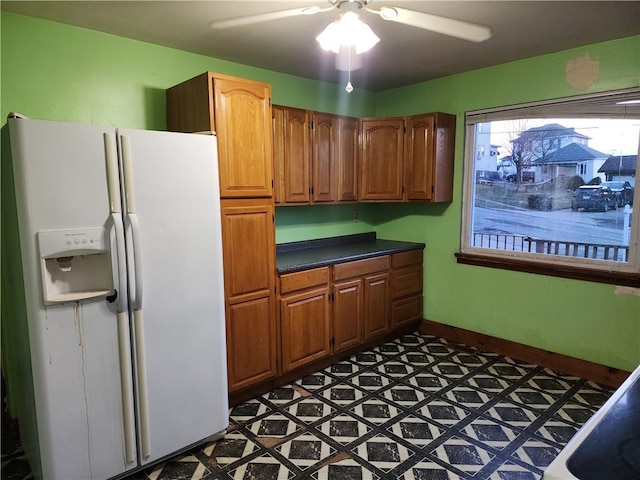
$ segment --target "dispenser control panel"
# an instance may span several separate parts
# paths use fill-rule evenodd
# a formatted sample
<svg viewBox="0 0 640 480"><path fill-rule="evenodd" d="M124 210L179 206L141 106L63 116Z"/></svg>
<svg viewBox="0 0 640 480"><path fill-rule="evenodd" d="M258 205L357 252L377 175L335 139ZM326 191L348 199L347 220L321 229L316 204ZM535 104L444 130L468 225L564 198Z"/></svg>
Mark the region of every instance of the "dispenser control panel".
<svg viewBox="0 0 640 480"><path fill-rule="evenodd" d="M96 250L101 251L108 250L106 245L105 228L91 228L42 231L38 232L39 245L40 249L40 256L44 258L58 257L62 254L72 255L93 254L97 253Z"/></svg>

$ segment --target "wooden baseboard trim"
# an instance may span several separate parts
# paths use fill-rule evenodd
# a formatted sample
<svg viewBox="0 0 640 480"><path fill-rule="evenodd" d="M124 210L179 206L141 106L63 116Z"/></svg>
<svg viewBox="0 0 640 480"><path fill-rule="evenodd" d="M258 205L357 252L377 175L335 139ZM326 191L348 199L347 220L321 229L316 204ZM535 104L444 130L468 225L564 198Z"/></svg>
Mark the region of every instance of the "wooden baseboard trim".
<svg viewBox="0 0 640 480"><path fill-rule="evenodd" d="M508 356L518 360L538 365L567 374L577 376L601 384L618 388L628 376L630 372L571 357L488 335L428 320L423 320L418 329L420 333L432 335L463 344L483 350Z"/></svg>

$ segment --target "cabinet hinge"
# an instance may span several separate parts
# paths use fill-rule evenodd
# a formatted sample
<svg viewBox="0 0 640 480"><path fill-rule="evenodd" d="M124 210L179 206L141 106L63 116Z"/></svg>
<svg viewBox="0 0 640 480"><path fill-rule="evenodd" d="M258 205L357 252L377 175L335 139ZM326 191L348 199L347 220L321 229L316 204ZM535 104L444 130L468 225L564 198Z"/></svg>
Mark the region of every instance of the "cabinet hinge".
<svg viewBox="0 0 640 480"><path fill-rule="evenodd" d="M328 296L330 302L333 302L334 300L334 294L333 292L329 294L329 298Z"/></svg>
<svg viewBox="0 0 640 480"><path fill-rule="evenodd" d="M309 129L313 130L314 128L314 122L312 121L310 122L309 123Z"/></svg>
<svg viewBox="0 0 640 480"><path fill-rule="evenodd" d="M274 180L273 179L271 180L272 188L274 188Z"/></svg>
<svg viewBox="0 0 640 480"><path fill-rule="evenodd" d="M330 347L334 347L335 343L334 337L333 339L332 337L329 341Z"/></svg>
<svg viewBox="0 0 640 480"><path fill-rule="evenodd" d="M402 193L406 192L405 191L405 188L403 184L402 189Z"/></svg>
<svg viewBox="0 0 640 480"><path fill-rule="evenodd" d="M310 195L313 195L314 194L314 190L313 187L309 187L309 191Z"/></svg>
<svg viewBox="0 0 640 480"><path fill-rule="evenodd" d="M403 133L405 133L406 135L407 130L406 126L404 127L403 128Z"/></svg>
<svg viewBox="0 0 640 480"><path fill-rule="evenodd" d="M434 187L432 184L431 188L431 192L433 195L434 191Z"/></svg>
<svg viewBox="0 0 640 480"><path fill-rule="evenodd" d="M438 131L437 130L437 124L435 123L434 122L433 127L434 132Z"/></svg>
<svg viewBox="0 0 640 480"><path fill-rule="evenodd" d="M275 223L275 216L276 215L272 214L272 223L276 224Z"/></svg>

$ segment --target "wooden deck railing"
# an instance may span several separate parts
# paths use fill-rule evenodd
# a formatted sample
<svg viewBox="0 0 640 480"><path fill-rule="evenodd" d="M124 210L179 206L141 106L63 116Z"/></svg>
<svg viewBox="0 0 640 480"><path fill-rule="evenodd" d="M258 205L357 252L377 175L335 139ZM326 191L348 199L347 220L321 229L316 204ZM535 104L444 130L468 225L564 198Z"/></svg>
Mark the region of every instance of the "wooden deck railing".
<svg viewBox="0 0 640 480"><path fill-rule="evenodd" d="M541 239L516 235L473 233L473 246L492 249L515 251L538 253L563 256L587 258L613 261L628 262L629 247L622 245L595 244L591 243Z"/></svg>

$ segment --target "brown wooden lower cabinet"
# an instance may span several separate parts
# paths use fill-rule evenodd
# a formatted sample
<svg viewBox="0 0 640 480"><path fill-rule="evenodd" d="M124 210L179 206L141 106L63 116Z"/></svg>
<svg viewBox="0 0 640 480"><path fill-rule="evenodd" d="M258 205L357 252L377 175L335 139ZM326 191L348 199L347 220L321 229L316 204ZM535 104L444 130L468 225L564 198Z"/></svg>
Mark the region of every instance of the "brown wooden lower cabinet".
<svg viewBox="0 0 640 480"><path fill-rule="evenodd" d="M332 293L333 306L332 304L333 324L334 352L339 352L358 345L363 341L363 320L364 292L362 279L351 279L353 280L340 281L333 284Z"/></svg>
<svg viewBox="0 0 640 480"><path fill-rule="evenodd" d="M386 272L364 277L364 300L365 304L364 311L364 334L366 340L386 333L390 329L389 278L389 273Z"/></svg>
<svg viewBox="0 0 640 480"><path fill-rule="evenodd" d="M276 376L276 351L274 339L275 331L271 322L273 306L271 296L257 299L228 306L227 317L227 337L228 381L230 391L240 390Z"/></svg>
<svg viewBox="0 0 640 480"><path fill-rule="evenodd" d="M413 321L422 319L422 313L423 299L422 295L423 285L423 266L422 268L423 257L421 249L399 253L391 255L391 315L392 327L395 328L404 325Z"/></svg>
<svg viewBox="0 0 640 480"><path fill-rule="evenodd" d="M329 304L329 267L325 267L292 273L280 276L280 317L282 372L293 370L316 360L330 355L331 351L330 342L331 338Z"/></svg>
<svg viewBox="0 0 640 480"><path fill-rule="evenodd" d="M277 376L278 350L276 308L274 288L275 256L273 213L272 199L221 200L226 321L228 372L228 383L230 392L241 390Z"/></svg>
<svg viewBox="0 0 640 480"><path fill-rule="evenodd" d="M274 379L270 355L276 355L268 343L250 342L253 351L247 351L247 339L268 335L267 323L260 325L250 318L254 315L267 315L268 306L262 301L247 305L243 303L230 306L231 333L227 335L238 343L230 343L229 370L235 374L231 399L233 405L309 373L326 366L328 362L389 338L396 332L408 333L417 326L422 314L422 251L413 251L390 255L386 255L280 275L278 296L280 345L278 349L281 368Z"/></svg>

